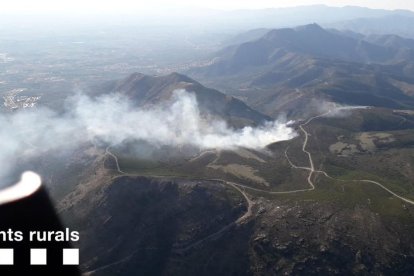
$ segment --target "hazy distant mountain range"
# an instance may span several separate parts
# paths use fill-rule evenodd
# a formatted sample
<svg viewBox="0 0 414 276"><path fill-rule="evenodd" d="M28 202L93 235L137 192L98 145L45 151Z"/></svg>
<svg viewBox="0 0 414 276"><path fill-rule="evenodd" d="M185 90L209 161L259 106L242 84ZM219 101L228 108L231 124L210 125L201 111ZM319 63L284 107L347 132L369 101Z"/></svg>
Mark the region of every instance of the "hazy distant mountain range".
<svg viewBox="0 0 414 276"><path fill-rule="evenodd" d="M211 65L190 70L190 75L203 80L209 85L226 92L246 99L252 106L269 115L274 115L281 111L296 113L302 104L308 104L311 99L324 99L346 104L371 105L398 108L406 108L413 107L414 84L413 71L414 57L413 40L394 35L374 35L366 36L355 33L324 29L315 23L294 28L266 30L265 34L256 39L229 46L218 52L213 56ZM254 31L255 35L263 31ZM250 36L251 32L244 37Z"/></svg>
<svg viewBox="0 0 414 276"><path fill-rule="evenodd" d="M414 38L414 31L411 27L414 23L414 18L412 12L404 11L391 14L385 16L368 18L364 17L335 23L329 24L330 27L337 28L343 30L350 30L361 33L366 34L393 34L410 38Z"/></svg>
<svg viewBox="0 0 414 276"><path fill-rule="evenodd" d="M307 24L314 22L327 27L333 27L366 33L395 34L413 37L414 33L410 27L414 19L414 13L406 10L392 10L371 9L357 6L335 7L331 7L323 5L314 5L310 6L305 6L257 10L251 10L221 11L204 11L199 14L194 15L200 17L201 22L208 21L207 17L215 18L209 21L209 26L214 27L221 23L223 29L246 29L288 27Z"/></svg>

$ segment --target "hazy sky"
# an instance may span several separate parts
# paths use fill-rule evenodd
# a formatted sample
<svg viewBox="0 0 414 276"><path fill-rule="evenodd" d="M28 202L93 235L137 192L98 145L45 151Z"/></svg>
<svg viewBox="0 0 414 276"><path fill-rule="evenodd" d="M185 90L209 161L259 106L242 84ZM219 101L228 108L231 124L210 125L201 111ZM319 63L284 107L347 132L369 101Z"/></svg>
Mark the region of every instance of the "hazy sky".
<svg viewBox="0 0 414 276"><path fill-rule="evenodd" d="M69 0L65 1L59 0L0 0L0 13L48 13L52 12L87 13L113 13L126 12L130 13L144 11L152 11L160 7L171 6L178 6L195 7L217 9L249 9L272 8L305 5L323 4L331 6L343 6L348 5L363 6L372 8L395 9L407 9L414 10L414 1L410 0L292 0L286 1L264 0L208 0L204 1L194 0L96 0Z"/></svg>

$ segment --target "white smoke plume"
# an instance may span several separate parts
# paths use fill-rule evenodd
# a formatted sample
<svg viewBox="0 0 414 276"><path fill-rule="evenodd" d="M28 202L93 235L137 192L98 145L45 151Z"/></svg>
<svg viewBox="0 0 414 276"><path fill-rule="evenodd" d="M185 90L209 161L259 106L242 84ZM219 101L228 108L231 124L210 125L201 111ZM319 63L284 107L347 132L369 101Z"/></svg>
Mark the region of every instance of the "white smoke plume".
<svg viewBox="0 0 414 276"><path fill-rule="evenodd" d="M324 114L326 113L325 117L347 117L351 115L353 110L362 109L368 109L371 107L367 106L353 106L340 104L333 102L327 101L321 100L323 101L317 101L315 100L312 104L317 107L316 108L318 113L320 114Z"/></svg>
<svg viewBox="0 0 414 276"><path fill-rule="evenodd" d="M12 166L17 160L39 155L51 150L66 150L75 147L81 143L97 139L112 145L119 144L126 140L143 140L156 146L170 145L168 146L192 145L201 149L217 148L222 149L230 149L238 147L261 149L273 142L291 139L296 135L293 129L286 123L275 121L266 123L258 128L248 127L237 130L228 127L224 121L213 119L204 119L200 114L195 96L183 90L175 91L172 103L168 105L153 106L149 108L140 108L132 107L125 98L114 95L104 96L97 99L92 99L86 96L78 96L71 100L69 111L63 115L59 115L51 110L43 109L24 110L20 112L0 115L0 162L3 166L3 174L8 171L7 165Z"/></svg>

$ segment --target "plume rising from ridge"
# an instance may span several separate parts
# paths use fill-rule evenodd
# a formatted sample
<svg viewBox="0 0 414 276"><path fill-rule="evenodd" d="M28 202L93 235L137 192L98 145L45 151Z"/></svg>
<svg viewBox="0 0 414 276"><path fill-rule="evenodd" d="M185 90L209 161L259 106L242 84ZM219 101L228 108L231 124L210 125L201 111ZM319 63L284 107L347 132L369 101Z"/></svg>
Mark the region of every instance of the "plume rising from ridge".
<svg viewBox="0 0 414 276"><path fill-rule="evenodd" d="M93 99L80 94L71 100L70 110L62 116L48 109L35 109L0 116L0 122L3 127L0 131L0 162L5 165L1 175L5 175L18 160L42 155L51 150L71 150L82 143L96 139L112 145L119 144L127 140L142 140L155 146L169 146L190 145L202 149L230 149L241 147L256 149L262 149L268 144L293 138L296 134L288 124L280 121L266 122L262 126L254 127L247 126L241 129L230 128L223 120L206 116L201 116L195 96L184 90L176 90L170 102L149 107L141 108L133 108L124 96L108 95Z"/></svg>

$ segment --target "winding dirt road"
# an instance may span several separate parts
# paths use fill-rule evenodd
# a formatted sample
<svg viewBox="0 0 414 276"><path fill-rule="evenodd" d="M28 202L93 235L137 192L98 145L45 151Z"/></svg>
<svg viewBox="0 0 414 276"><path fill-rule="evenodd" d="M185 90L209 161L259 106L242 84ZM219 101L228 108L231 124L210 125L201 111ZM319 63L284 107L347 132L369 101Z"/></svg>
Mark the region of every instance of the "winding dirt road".
<svg viewBox="0 0 414 276"><path fill-rule="evenodd" d="M308 182L311 186L311 188L306 190L311 190L316 189L311 179L313 173L320 173L329 178L334 180L346 182L348 181L335 178L330 175L324 171L320 170L315 170L313 160L310 152L306 150L306 148L308 141L309 133L302 127L308 124L313 120L317 118L325 116L332 112L331 110L323 114L308 119L305 123L300 125L299 128L301 129L305 136L304 142L302 147L302 151L308 155L309 159L310 167L302 167L294 165L289 158L287 153L288 147L285 151L285 156L292 167L298 169L303 169L309 171L309 175L307 179ZM409 204L414 205L414 201L401 196L392 191L379 182L367 179L363 179L359 180L349 180L352 182L364 182L374 184L378 186L397 198Z"/></svg>
<svg viewBox="0 0 414 276"><path fill-rule="evenodd" d="M244 215L239 218L236 222L238 224L240 224L247 220L248 218L252 216L252 208L254 204L254 203L240 187L235 183L225 181L222 183L224 183L231 186L242 194L245 199L247 203L247 209Z"/></svg>
<svg viewBox="0 0 414 276"><path fill-rule="evenodd" d="M329 110L329 111L319 115L310 118L304 123L299 125L299 129L300 128L304 135L304 141L302 146L302 150L308 157L310 167L299 167L294 165L289 158L287 153L288 147L285 151L285 156L289 163L293 168L300 169L304 169L309 171L309 174L307 178L307 181L311 188L286 191L268 191L234 183L234 185L255 191L262 192L269 194L288 194L309 191L315 190L315 186L312 180L312 176L315 171L312 156L310 152L306 150L310 134L303 128L308 124L315 119L325 116L331 113L333 111Z"/></svg>
<svg viewBox="0 0 414 276"><path fill-rule="evenodd" d="M118 159L116 155L111 152L110 152L109 148L111 147L109 145L104 152L114 158L116 164L117 170L118 172L122 174L127 174L121 170L120 167Z"/></svg>
<svg viewBox="0 0 414 276"><path fill-rule="evenodd" d="M304 129L304 125L305 126L315 119L326 116L332 112L332 109L327 112L310 118L303 124L299 125L299 127L304 134L304 142L302 147L302 151L308 155L308 156L310 167L309 166L310 171L307 180L309 184L312 187L308 190L313 190L316 188L315 187L311 179L314 172L315 173L313 160L310 152L306 150L306 148L308 141L309 133ZM285 154L287 157L287 154L285 150Z"/></svg>
<svg viewBox="0 0 414 276"><path fill-rule="evenodd" d="M366 179L358 180L346 180L335 178L331 176L327 173L324 171L318 170L313 171L316 173L320 173L329 178L336 181L347 182L364 182L374 184L378 186L397 198L398 198L403 201L412 205L414 205L414 201L401 196L392 191L386 187L382 184L378 182L371 180Z"/></svg>

